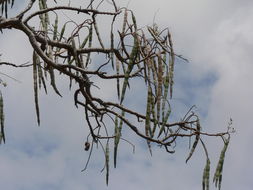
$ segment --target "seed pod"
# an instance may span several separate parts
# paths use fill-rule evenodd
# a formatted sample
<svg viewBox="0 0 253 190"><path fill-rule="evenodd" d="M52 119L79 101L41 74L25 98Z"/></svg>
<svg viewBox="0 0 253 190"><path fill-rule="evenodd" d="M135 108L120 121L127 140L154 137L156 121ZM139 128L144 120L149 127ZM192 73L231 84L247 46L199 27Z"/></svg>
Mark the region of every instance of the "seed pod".
<svg viewBox="0 0 253 190"><path fill-rule="evenodd" d="M222 174L224 161L225 155L229 142L230 138L226 139L228 140L225 140L224 146L221 152L220 156L216 169L213 179L213 182L215 182L215 186L219 188L219 190L220 190L221 186L222 178Z"/></svg>
<svg viewBox="0 0 253 190"><path fill-rule="evenodd" d="M131 52L129 60L128 67L125 73L125 76L122 89L121 98L120 104L122 104L122 103L124 99L125 94L127 85L128 85L128 81L131 71L133 70L135 59L138 53L138 48L139 48L138 44L137 35L136 33L134 36L134 45Z"/></svg>
<svg viewBox="0 0 253 190"><path fill-rule="evenodd" d="M40 125L40 113L39 109L38 96L38 86L37 79L38 81L37 76L37 66L39 63L39 58L36 52L34 50L33 55L33 77L34 91L34 95L35 105L37 120L38 125Z"/></svg>
<svg viewBox="0 0 253 190"><path fill-rule="evenodd" d="M187 163L189 159L190 159L193 154L198 143L200 138L200 132L201 128L200 124L199 119L197 120L196 135L195 140L192 147L188 157L187 156L186 163Z"/></svg>
<svg viewBox="0 0 253 190"><path fill-rule="evenodd" d="M5 139L4 126L4 108L3 97L1 91L0 92L0 123L1 127L0 140L0 145L2 141L5 143Z"/></svg>
<svg viewBox="0 0 253 190"><path fill-rule="evenodd" d="M90 147L90 143L88 142L89 141L85 142L85 151L88 151Z"/></svg>
<svg viewBox="0 0 253 190"><path fill-rule="evenodd" d="M105 157L106 161L105 165L106 167L106 183L108 186L109 178L109 144L107 141L105 154L106 159Z"/></svg>
<svg viewBox="0 0 253 190"><path fill-rule="evenodd" d="M127 20L128 13L126 8L125 10L124 15L123 25L122 29L122 33L124 33L126 28Z"/></svg>
<svg viewBox="0 0 253 190"><path fill-rule="evenodd" d="M159 52L158 57L158 73L156 74L158 74L157 78L158 76L158 81L157 96L157 119L159 122L160 116L160 112L161 100L162 92L163 76L163 68L161 55Z"/></svg>
<svg viewBox="0 0 253 190"><path fill-rule="evenodd" d="M53 36L53 40L56 40L58 31L58 15L56 15L54 27Z"/></svg>
<svg viewBox="0 0 253 190"><path fill-rule="evenodd" d="M206 166L205 166L203 174L202 185L202 189L205 190L209 190L209 185L210 171L210 161L208 157L207 159Z"/></svg>

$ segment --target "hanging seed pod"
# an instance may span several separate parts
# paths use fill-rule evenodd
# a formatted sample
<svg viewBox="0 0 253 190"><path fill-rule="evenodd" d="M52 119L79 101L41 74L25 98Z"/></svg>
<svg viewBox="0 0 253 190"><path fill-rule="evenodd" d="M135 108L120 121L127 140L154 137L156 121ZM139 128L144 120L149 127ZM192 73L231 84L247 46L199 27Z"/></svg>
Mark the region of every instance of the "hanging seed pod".
<svg viewBox="0 0 253 190"><path fill-rule="evenodd" d="M163 80L164 90L163 100L162 105L162 119L164 122L165 118L165 107L167 100L169 85L169 72L167 71L165 78L165 80Z"/></svg>
<svg viewBox="0 0 253 190"><path fill-rule="evenodd" d="M99 32L95 17L93 17L93 23L95 31L96 34L99 42L102 48L104 49L104 46Z"/></svg>
<svg viewBox="0 0 253 190"><path fill-rule="evenodd" d="M204 169L202 183L202 189L205 190L209 190L209 186L210 172L210 162L209 158L207 158L206 165Z"/></svg>
<svg viewBox="0 0 253 190"><path fill-rule="evenodd" d="M166 114L163 118L162 122L162 126L161 127L157 138L159 138L163 131L164 133L165 131L165 124L166 124L171 113L171 108L169 103L168 105L168 109Z"/></svg>
<svg viewBox="0 0 253 190"><path fill-rule="evenodd" d="M111 30L111 37L110 35L111 41L111 50L115 49L114 48L114 40L113 27ZM113 71L114 69L114 55L113 50L110 54L110 57L112 65Z"/></svg>
<svg viewBox="0 0 253 190"><path fill-rule="evenodd" d="M150 123L151 117L150 119L151 113L151 109L152 95L151 88L150 86L148 87L147 102L146 112L145 127L145 132L146 136L150 136L150 134L152 134ZM151 155L152 155L152 152L151 145L149 140L147 140L147 144Z"/></svg>
<svg viewBox="0 0 253 190"><path fill-rule="evenodd" d="M120 104L122 104L122 103L124 99L125 94L127 85L128 85L128 81L129 77L130 74L133 69L135 61L135 59L138 53L138 50L139 46L138 48L137 34L135 34L134 37L134 45L131 52L129 61L127 70L126 71L124 80L122 89L121 98Z"/></svg>
<svg viewBox="0 0 253 190"><path fill-rule="evenodd" d="M168 30L168 37L171 53L170 52L169 67L169 72L170 78L169 76L170 88L170 98L172 98L173 89L174 79L174 70L175 60L175 56L173 48L172 38L170 33Z"/></svg>
<svg viewBox="0 0 253 190"><path fill-rule="evenodd" d="M109 153L110 155L109 150L109 142L107 142L106 147L105 158L106 156L106 161L105 165L106 169L106 183L108 187L109 177Z"/></svg>
<svg viewBox="0 0 253 190"><path fill-rule="evenodd" d="M125 9L124 14L124 18L123 22L122 33L125 33L127 21L127 18L128 14L127 9Z"/></svg>
<svg viewBox="0 0 253 190"><path fill-rule="evenodd" d="M38 65L37 66L38 73L39 83L39 89L41 89L41 84L42 84L46 94L47 94L47 89L45 79L43 75L42 67L41 64L40 60L37 60ZM38 59L40 58L38 57L37 57Z"/></svg>
<svg viewBox="0 0 253 190"><path fill-rule="evenodd" d="M116 56L116 75L119 76L120 70L120 63L118 59L117 58ZM120 99L120 79L119 78L115 79L117 80L117 91L118 99Z"/></svg>
<svg viewBox="0 0 253 190"><path fill-rule="evenodd" d="M151 99L151 111L153 119L154 119L152 132L151 135L152 139L153 138L156 131L158 125L158 121L156 117L157 115L155 109L155 101L153 96L153 92L152 94Z"/></svg>
<svg viewBox="0 0 253 190"><path fill-rule="evenodd" d="M0 140L0 145L2 141L5 143L5 139L4 124L4 108L3 97L1 91L0 92L0 123L1 127Z"/></svg>
<svg viewBox="0 0 253 190"><path fill-rule="evenodd" d="M152 98L152 93L150 85L148 88L147 98L146 111L145 127L145 132L147 136L150 136L151 132L150 119L151 121L150 115L151 117Z"/></svg>
<svg viewBox="0 0 253 190"><path fill-rule="evenodd" d="M116 116L115 120L114 124L115 122L115 128L114 135L115 135L114 142L114 168L116 168L117 162L117 158L118 146L120 141L122 128L123 124L123 122L121 119L119 125L118 123L118 117ZM125 116L125 112L123 111L122 110L121 116L123 117Z"/></svg>
<svg viewBox="0 0 253 190"><path fill-rule="evenodd" d="M200 124L199 119L197 120L196 133L195 140L192 147L188 157L187 156L186 163L187 163L189 159L190 159L193 154L198 143L200 138L200 132L201 128Z"/></svg>
<svg viewBox="0 0 253 190"><path fill-rule="evenodd" d="M226 140L225 141L224 146L221 152L220 156L216 169L213 179L213 182L215 182L215 186L218 187L219 190L221 189L222 175L224 161L225 157L225 153L226 153L230 138L230 137Z"/></svg>
<svg viewBox="0 0 253 190"><path fill-rule="evenodd" d="M48 66L48 71L50 76L51 82L52 83L50 83L57 95L58 94L61 98L62 96L58 90L55 82L55 76L53 68L50 66ZM50 45L49 50L49 58L52 59L53 58L52 53L52 49Z"/></svg>
<svg viewBox="0 0 253 190"><path fill-rule="evenodd" d="M116 168L117 162L117 154L118 146L121 134L120 133L118 123L118 118L116 115L114 123L115 125L114 136L115 134L114 143L114 168Z"/></svg>
<svg viewBox="0 0 253 190"><path fill-rule="evenodd" d="M132 11L131 12L132 20L134 27L135 31L137 31L137 24L136 19Z"/></svg>
<svg viewBox="0 0 253 190"><path fill-rule="evenodd" d="M157 78L158 76L158 81L157 96L157 119L158 121L160 120L160 116L161 100L162 93L163 77L163 68L161 55L162 54L158 53L158 73L156 74L158 74Z"/></svg>
<svg viewBox="0 0 253 190"><path fill-rule="evenodd" d="M38 85L37 80L38 82L37 75L37 65L39 64L38 60L39 62L39 58L36 52L34 50L33 55L33 77L34 91L34 95L35 105L37 120L38 125L40 125L40 113L39 109L38 96Z"/></svg>
<svg viewBox="0 0 253 190"><path fill-rule="evenodd" d="M53 36L53 40L56 40L57 39L58 27L58 15L56 15L54 26Z"/></svg>
<svg viewBox="0 0 253 190"><path fill-rule="evenodd" d="M65 23L62 28L60 33L59 40L60 41L61 41L65 32L66 26L67 23Z"/></svg>
<svg viewBox="0 0 253 190"><path fill-rule="evenodd" d="M72 45L73 55L74 59L77 66L81 68L83 68L83 67L77 54L77 51L75 43L75 40L72 36L71 39Z"/></svg>
<svg viewBox="0 0 253 190"><path fill-rule="evenodd" d="M151 64L152 74L153 79L153 83L155 90L155 92L158 92L158 79L157 78L158 74L157 63L155 59L156 58L151 58L150 60Z"/></svg>
<svg viewBox="0 0 253 190"><path fill-rule="evenodd" d="M90 49L92 45L92 41L93 29L92 25L90 25L89 32L89 41L88 46ZM85 66L86 68L88 66L90 59L90 53L88 53L87 56L87 58Z"/></svg>

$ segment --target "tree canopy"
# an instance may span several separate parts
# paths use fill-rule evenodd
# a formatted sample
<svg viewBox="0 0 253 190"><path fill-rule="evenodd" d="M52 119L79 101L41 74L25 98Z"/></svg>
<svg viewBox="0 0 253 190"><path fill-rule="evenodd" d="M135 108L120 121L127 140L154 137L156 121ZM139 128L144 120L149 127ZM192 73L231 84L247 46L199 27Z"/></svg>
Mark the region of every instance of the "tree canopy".
<svg viewBox="0 0 253 190"><path fill-rule="evenodd" d="M204 189L209 189L210 167L210 161L208 153L203 137L220 137L224 145L213 178L216 187L221 188L222 173L225 154L232 133L231 120L226 131L217 133L207 133L201 125L200 118L195 112L194 106L178 121L171 121L170 117L172 111L170 102L173 95L174 73L174 67L177 61L189 61L174 51L172 35L168 28L160 28L158 24L154 23L150 26L139 28L134 12L126 7L118 7L114 0L106 1L91 0L86 3L81 2L76 5L67 2L40 0L30 0L22 11L9 19L8 13L14 4L14 0L1 0L0 32L4 33L8 30L18 30L25 34L33 50L30 63L19 65L0 59L0 66L19 67L25 69L32 66L33 76L33 85L35 108L38 126L41 122L39 100L39 90L43 90L47 93L49 86L60 96L64 95L58 90L56 76L60 75L69 80L69 90L74 92L73 99L76 108L84 110L85 120L90 133L86 137L84 147L85 151L89 151L88 159L85 170L90 160L90 156L96 145L100 146L105 158L106 181L108 185L110 164L112 158L115 169L117 165L117 157L120 141L125 140L134 148L133 144L124 138L123 127L133 131L137 137L146 141L148 150L152 156L152 147L155 143L164 151L173 154L176 150L176 142L182 139L194 139L192 144L189 140L190 150L186 162L191 158L198 144L202 145L206 159L206 163L204 167L202 184ZM103 97L103 92L96 83L103 84L107 80L112 81L112 89L116 96L108 100ZM0 138L5 144L4 121L3 96L0 92L0 113L1 129ZM142 96L145 106L137 105L138 111L127 104L135 96ZM133 92L132 86L139 84L143 93ZM4 76L0 76L0 83L5 87ZM94 96L94 90L100 90L100 96Z"/></svg>

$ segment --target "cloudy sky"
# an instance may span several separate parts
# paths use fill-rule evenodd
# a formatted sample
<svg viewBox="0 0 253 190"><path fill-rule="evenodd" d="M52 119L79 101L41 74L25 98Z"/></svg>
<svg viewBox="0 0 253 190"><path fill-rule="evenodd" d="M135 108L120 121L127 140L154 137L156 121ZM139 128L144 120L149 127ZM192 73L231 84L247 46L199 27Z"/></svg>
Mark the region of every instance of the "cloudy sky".
<svg viewBox="0 0 253 190"><path fill-rule="evenodd" d="M0 187L7 190L31 190L38 189L57 190L106 189L115 190L119 188L137 190L142 189L151 190L155 189L162 190L192 190L201 189L202 171L205 163L205 159L201 147L189 162L185 165L188 149L183 146L178 148L174 155L170 155L155 147L153 157L137 143L135 155L133 154L130 146L122 142L120 151L118 169L111 169L109 187L105 186L105 174L99 172L103 166L103 155L95 151L88 169L84 174L79 171L84 167L88 154L83 149L83 145L87 132L82 111L77 109L73 106L72 93L67 91L63 98L59 98L51 90L47 97L42 91L40 95L42 123L41 127L37 127L33 101L32 78L31 70L12 70L2 66L0 72L13 76L21 82L17 82L0 75L9 85L5 88L1 87L5 102L7 143L0 147ZM181 117L191 105L197 105L203 127L209 132L224 131L230 118L233 118L233 126L237 131L232 137L225 161L222 189L226 190L231 189L251 190L253 186L253 167L252 160L253 152L250 147L253 143L252 111L253 103L252 73L253 69L253 33L253 1L245 0L225 0L221 1L193 0L184 1L162 0L149 1L141 0L128 1L122 0L119 5L127 6L135 11L135 15L140 26L152 24L154 20L159 25L170 28L174 41L176 52L189 59L191 63L180 63L176 65L175 98L175 109ZM0 51L3 55L0 59L20 64L31 60L31 49L27 40L21 33L7 31L0 35ZM213 174L222 145L221 139L206 139L211 156L211 176ZM25 5L19 4L15 9L22 9ZM64 84L59 85L64 91ZM210 189L215 189L212 184Z"/></svg>

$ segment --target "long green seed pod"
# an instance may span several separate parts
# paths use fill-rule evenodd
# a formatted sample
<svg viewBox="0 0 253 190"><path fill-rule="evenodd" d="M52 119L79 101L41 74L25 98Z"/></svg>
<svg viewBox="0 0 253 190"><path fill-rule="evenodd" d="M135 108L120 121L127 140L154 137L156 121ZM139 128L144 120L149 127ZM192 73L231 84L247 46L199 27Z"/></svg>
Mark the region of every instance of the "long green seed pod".
<svg viewBox="0 0 253 190"><path fill-rule="evenodd" d="M174 79L174 70L175 60L175 56L173 48L172 37L171 39L171 35L168 31L168 35L169 43L171 51L170 56L169 67L170 81L169 79L170 85L170 98L172 98L173 89Z"/></svg>
<svg viewBox="0 0 253 190"><path fill-rule="evenodd" d="M47 89L45 79L43 75L43 72L39 61L39 65L37 65L38 69L39 84L39 86L40 90L41 88L41 82L43 86L46 94L47 94Z"/></svg>
<svg viewBox="0 0 253 190"><path fill-rule="evenodd" d="M120 63L118 59L117 58L116 56L116 75L118 76L120 72ZM120 99L120 79L119 78L115 79L117 80L117 91L118 99Z"/></svg>
<svg viewBox="0 0 253 190"><path fill-rule="evenodd" d="M114 136L115 134L114 143L114 168L116 168L117 162L117 151L120 138L119 128L118 123L118 118L116 115L114 123L115 125Z"/></svg>
<svg viewBox="0 0 253 190"><path fill-rule="evenodd" d="M151 117L151 113L152 93L150 85L148 88L147 100L146 113L145 128L145 135L149 137L152 132L151 133L150 119L151 121L150 115ZM152 154L151 145L149 140L147 140L147 144L150 152L152 156Z"/></svg>
<svg viewBox="0 0 253 190"><path fill-rule="evenodd" d="M57 39L58 27L58 15L56 15L54 26L53 36L53 40L56 40Z"/></svg>
<svg viewBox="0 0 253 190"><path fill-rule="evenodd" d="M0 123L1 127L0 140L0 145L2 141L5 143L5 139L4 124L4 108L3 97L1 91L0 92Z"/></svg>
<svg viewBox="0 0 253 190"><path fill-rule="evenodd" d="M34 91L34 95L35 105L37 120L38 125L40 125L40 113L39 109L38 96L38 88L37 79L38 81L37 76L37 64L39 64L38 61L39 60L38 57L37 53L34 50L33 55L33 77Z"/></svg>
<svg viewBox="0 0 253 190"><path fill-rule="evenodd" d="M92 41L93 37L92 39L93 31L93 27L94 26L90 25L89 32L89 39L88 46L90 49L92 45ZM86 68L88 64L89 64L90 58L90 53L87 54L87 58L85 66Z"/></svg>
<svg viewBox="0 0 253 190"><path fill-rule="evenodd" d="M116 115L115 122L115 130L114 134L115 132L114 136L115 134L114 143L114 168L116 168L117 164L117 158L118 146L120 141L122 128L123 124L123 122L121 119L119 125L118 123L118 118ZM126 112L122 111L121 116L124 117L125 113Z"/></svg>
<svg viewBox="0 0 253 190"><path fill-rule="evenodd" d="M135 16L131 10L132 21L134 26L135 31L137 31L137 24Z"/></svg>
<svg viewBox="0 0 253 190"><path fill-rule="evenodd" d="M166 114L162 119L162 126L161 127L157 138L159 138L163 131L164 132L165 131L165 127L169 117L171 113L171 108L169 103L168 105L168 109Z"/></svg>
<svg viewBox="0 0 253 190"><path fill-rule="evenodd" d="M167 71L164 82L163 81L164 88L164 92L162 106L162 118L164 121L165 117L165 107L167 100L169 85L169 72Z"/></svg>
<svg viewBox="0 0 253 190"><path fill-rule="evenodd" d="M137 35L136 33L134 36L134 45L131 52L129 61L127 71L126 69L125 76L122 89L121 98L120 104L122 104L122 103L124 99L125 94L127 85L128 85L128 81L131 71L133 70L135 59L138 53L138 48L139 48L138 44Z"/></svg>
<svg viewBox="0 0 253 190"><path fill-rule="evenodd" d="M126 8L125 10L124 13L123 25L122 29L122 33L124 33L126 28L127 20L128 13Z"/></svg>
<svg viewBox="0 0 253 190"><path fill-rule="evenodd" d="M161 55L159 52L158 57L158 81L157 96L157 119L159 122L160 116L161 100L162 93L163 77L163 68Z"/></svg>
<svg viewBox="0 0 253 190"><path fill-rule="evenodd" d="M150 124L151 118L150 119L151 114L152 100L152 93L150 85L148 88L147 98L146 111L145 129L145 132L148 137L150 133L151 135L151 128Z"/></svg>
<svg viewBox="0 0 253 190"><path fill-rule="evenodd" d="M51 81L51 83L50 83L56 93L57 94L62 97L62 96L58 90L55 82L55 77L53 68L50 66L47 68L49 69L49 73ZM52 49L50 45L49 50L49 58L52 59L53 58L52 55Z"/></svg>
<svg viewBox="0 0 253 190"><path fill-rule="evenodd" d="M205 190L209 190L209 186L210 172L210 162L209 158L207 158L206 165L204 169L202 183L202 189Z"/></svg>
<svg viewBox="0 0 253 190"><path fill-rule="evenodd" d="M192 147L190 152L186 160L186 164L187 163L189 159L190 159L193 154L198 143L200 138L200 132L201 128L200 123L198 118L197 122L196 131L196 135L195 140Z"/></svg>
<svg viewBox="0 0 253 190"><path fill-rule="evenodd" d="M104 46L99 32L95 17L93 17L93 23L95 31L96 34L99 42L102 48L104 49Z"/></svg>
<svg viewBox="0 0 253 190"><path fill-rule="evenodd" d="M60 33L59 40L60 41L61 41L65 32L66 26L67 23L65 23L62 28Z"/></svg>
<svg viewBox="0 0 253 190"><path fill-rule="evenodd" d="M110 155L109 148L109 142L107 142L106 147L105 157L106 161L105 165L106 167L106 183L108 186L109 178L109 153Z"/></svg>
<svg viewBox="0 0 253 190"><path fill-rule="evenodd" d="M222 175L224 161L225 157L225 153L226 153L230 138L226 139L228 140L225 140L224 146L221 152L218 164L217 165L215 173L213 178L213 182L215 182L215 186L219 188L219 190L221 189Z"/></svg>

